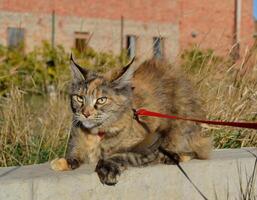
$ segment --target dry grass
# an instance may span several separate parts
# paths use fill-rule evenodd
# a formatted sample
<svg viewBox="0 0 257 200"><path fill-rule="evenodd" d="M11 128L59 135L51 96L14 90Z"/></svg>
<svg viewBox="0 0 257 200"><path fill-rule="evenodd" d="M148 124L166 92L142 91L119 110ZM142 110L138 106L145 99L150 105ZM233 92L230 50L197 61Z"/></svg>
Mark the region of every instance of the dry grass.
<svg viewBox="0 0 257 200"><path fill-rule="evenodd" d="M66 149L69 130L71 113L69 109L69 103L65 94L57 94L56 99L49 100L47 97L39 97L40 101L32 101L37 103L31 103L27 93L14 87L8 96L0 99L0 166L24 165L44 162L63 155ZM257 69L255 53L251 52L243 59L237 63L232 65L226 60L216 60L215 56L202 59L202 64L196 69L193 65L194 61L197 57L191 59L187 67L188 71L188 75L194 82L200 92L206 103L205 107L209 118L214 119L234 121L256 121L257 117ZM212 126L206 126L205 131L214 136L214 145L218 148L231 148L247 146L257 146L257 135L255 130L233 128ZM194 71L189 71L192 66Z"/></svg>
<svg viewBox="0 0 257 200"><path fill-rule="evenodd" d="M51 101L47 98L41 103L34 105L25 100L26 94L16 88L13 88L8 98L3 99L1 102L1 112L0 116L1 121L0 128L0 166L7 166L18 165L33 164L43 162L64 154L66 146L70 124L70 116L67 99L60 95L55 99Z"/></svg>
<svg viewBox="0 0 257 200"><path fill-rule="evenodd" d="M194 82L204 100L206 112L209 119L232 121L243 121L256 122L257 118L257 66L256 48L250 51L245 56L245 57L233 65L228 59L223 59L218 62L214 55L207 60L209 61L203 61L204 65L202 65L192 73L189 66L188 75ZM257 135L256 130L214 126L206 126L205 131L214 137L214 146L217 148L234 148L250 146L257 146ZM192 60L191 63L195 63Z"/></svg>
<svg viewBox="0 0 257 200"><path fill-rule="evenodd" d="M244 177L242 177L242 170L240 166L238 166L239 182L239 188L240 192L239 199L242 200L255 200L257 199L256 188L256 181L257 163L257 155L249 151L255 158L255 162L253 168L253 170L251 174L245 174L245 176L247 183L245 187L243 187L243 183L242 182Z"/></svg>

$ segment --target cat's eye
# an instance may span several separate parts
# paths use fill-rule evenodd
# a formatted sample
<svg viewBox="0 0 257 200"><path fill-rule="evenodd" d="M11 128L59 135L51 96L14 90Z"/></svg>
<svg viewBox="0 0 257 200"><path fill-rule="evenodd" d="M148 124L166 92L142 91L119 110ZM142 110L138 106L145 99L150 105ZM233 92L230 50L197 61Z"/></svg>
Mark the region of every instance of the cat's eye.
<svg viewBox="0 0 257 200"><path fill-rule="evenodd" d="M77 96L75 97L76 99L79 103L83 103L83 98L81 96Z"/></svg>
<svg viewBox="0 0 257 200"><path fill-rule="evenodd" d="M100 97L102 98L98 98L96 101L96 103L101 105L106 103L107 99L107 97Z"/></svg>

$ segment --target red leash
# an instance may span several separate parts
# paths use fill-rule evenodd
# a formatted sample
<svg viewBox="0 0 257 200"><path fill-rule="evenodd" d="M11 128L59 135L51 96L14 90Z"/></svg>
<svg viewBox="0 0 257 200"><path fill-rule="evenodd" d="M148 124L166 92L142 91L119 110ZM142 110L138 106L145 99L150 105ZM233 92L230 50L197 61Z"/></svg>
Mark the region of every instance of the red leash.
<svg viewBox="0 0 257 200"><path fill-rule="evenodd" d="M162 118L166 118L178 120L190 121L195 122L209 124L227 126L238 127L242 128L257 129L257 122L231 122L219 121L203 120L188 118L183 117L173 116L168 115L155 112L152 112L145 109L139 109L135 111L135 115L136 117L141 115L142 116L149 116Z"/></svg>

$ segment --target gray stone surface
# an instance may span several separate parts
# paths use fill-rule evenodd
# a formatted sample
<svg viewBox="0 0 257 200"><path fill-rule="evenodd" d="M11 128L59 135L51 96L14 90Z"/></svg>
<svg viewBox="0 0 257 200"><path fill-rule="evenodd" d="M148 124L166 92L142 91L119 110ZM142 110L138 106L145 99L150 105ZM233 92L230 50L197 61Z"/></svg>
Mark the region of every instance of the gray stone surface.
<svg viewBox="0 0 257 200"><path fill-rule="evenodd" d="M94 200L125 199L146 199L153 200L157 199L172 200L202 200L200 196L181 172L176 166L171 166L159 165L142 168L131 168L123 173L120 178L119 183L115 186L106 186L101 184L92 166L85 165L78 169L70 172L55 172L50 169L49 163L39 165L19 167L0 168L0 200L52 200L85 200L90 199ZM193 181L208 199L240 199L240 184L245 191L248 179L252 176L256 159L249 151L257 155L257 148L248 148L250 149L218 150L214 151L211 159L206 161L200 160L193 160L189 162L181 164L184 169ZM255 192L255 198L257 198L257 182L255 177L253 192Z"/></svg>

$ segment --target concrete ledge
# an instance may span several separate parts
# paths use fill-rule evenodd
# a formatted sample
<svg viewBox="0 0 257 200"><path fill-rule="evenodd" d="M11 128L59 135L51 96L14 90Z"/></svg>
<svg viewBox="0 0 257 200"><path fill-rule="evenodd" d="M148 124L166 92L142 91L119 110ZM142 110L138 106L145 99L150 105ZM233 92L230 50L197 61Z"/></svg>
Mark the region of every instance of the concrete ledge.
<svg viewBox="0 0 257 200"><path fill-rule="evenodd" d="M67 172L55 172L49 169L49 163L39 165L20 167L16 167L0 168L0 199L7 200L13 199L18 200L74 200L99 199L103 200L116 199L131 199L135 200L139 199L190 200L200 200L202 199L189 182L176 166L171 166L159 165L142 168L131 168L123 173L120 178L119 183L115 186L106 186L101 184L92 166L85 165L75 171ZM253 174L254 166L256 159L249 151L257 155L257 148L249 148L247 149L237 149L217 150L213 152L212 159L207 161L193 160L187 163L183 163L182 166L188 175L208 199L239 199L240 195L240 184L244 190L248 181ZM257 182L255 179L253 190L257 199Z"/></svg>

